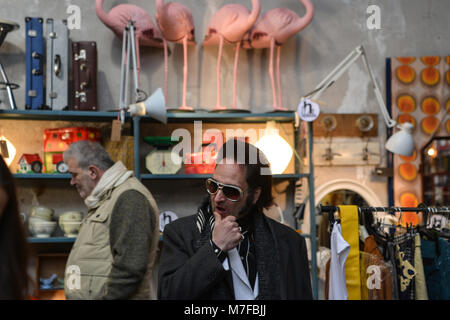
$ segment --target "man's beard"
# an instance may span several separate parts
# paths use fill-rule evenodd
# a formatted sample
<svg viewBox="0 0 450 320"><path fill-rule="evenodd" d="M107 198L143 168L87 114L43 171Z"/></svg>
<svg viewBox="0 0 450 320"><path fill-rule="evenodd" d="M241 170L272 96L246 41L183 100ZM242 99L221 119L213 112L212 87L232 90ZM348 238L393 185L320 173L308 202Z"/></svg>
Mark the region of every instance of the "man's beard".
<svg viewBox="0 0 450 320"><path fill-rule="evenodd" d="M253 204L254 194L254 192L250 192L248 196L245 203L244 207L242 207L238 214L237 219L240 219L246 216L256 208L256 206L257 205Z"/></svg>

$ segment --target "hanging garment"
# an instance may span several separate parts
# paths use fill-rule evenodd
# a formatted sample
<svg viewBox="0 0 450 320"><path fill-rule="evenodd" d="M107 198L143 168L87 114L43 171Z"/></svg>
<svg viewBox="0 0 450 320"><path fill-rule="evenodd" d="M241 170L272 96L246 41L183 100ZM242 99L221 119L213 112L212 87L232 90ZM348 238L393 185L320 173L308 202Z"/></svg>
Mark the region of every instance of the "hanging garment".
<svg viewBox="0 0 450 320"><path fill-rule="evenodd" d="M396 265L397 273L398 278L397 279L399 291L399 300L415 300L415 281L416 271L414 267L414 252L415 248L414 239L410 234L404 234L394 238L395 248Z"/></svg>
<svg viewBox="0 0 450 320"><path fill-rule="evenodd" d="M329 229L330 224L329 223L329 213L327 212L323 212L322 215L319 226L318 233L318 245L319 247L323 247L330 248L330 237L331 237Z"/></svg>
<svg viewBox="0 0 450 320"><path fill-rule="evenodd" d="M330 270L329 275L329 285L328 296L329 300L348 300L348 295L346 285L346 278L345 265L348 254L350 250L350 245L346 242L342 236L341 229L341 225L335 221L331 235L331 242L330 240L331 248Z"/></svg>
<svg viewBox="0 0 450 320"><path fill-rule="evenodd" d="M418 233L414 238L415 247L414 258L414 266L416 271L415 284L415 300L428 300L428 296L427 292L425 276L422 258L421 249L421 241L420 236Z"/></svg>
<svg viewBox="0 0 450 320"><path fill-rule="evenodd" d="M389 239L386 243L386 255L387 253L386 259L390 269L391 274L392 286L392 299L395 300L399 300L399 293L398 280L397 282L398 277L396 265L395 251L393 239Z"/></svg>
<svg viewBox="0 0 450 320"><path fill-rule="evenodd" d="M421 250L425 275L428 297L431 300L450 300L450 244L441 237L437 237L436 241L421 239Z"/></svg>
<svg viewBox="0 0 450 320"><path fill-rule="evenodd" d="M361 300L361 290L360 267L359 233L358 211L358 207L354 205L340 205L339 210L341 219L342 233L343 238L347 241L350 246L350 250L345 264L345 269L346 285L348 293L348 300Z"/></svg>
<svg viewBox="0 0 450 320"><path fill-rule="evenodd" d="M361 300L392 300L392 281L391 272L388 264L384 260L378 248L373 235L369 235L364 242L364 251L360 253L361 277Z"/></svg>

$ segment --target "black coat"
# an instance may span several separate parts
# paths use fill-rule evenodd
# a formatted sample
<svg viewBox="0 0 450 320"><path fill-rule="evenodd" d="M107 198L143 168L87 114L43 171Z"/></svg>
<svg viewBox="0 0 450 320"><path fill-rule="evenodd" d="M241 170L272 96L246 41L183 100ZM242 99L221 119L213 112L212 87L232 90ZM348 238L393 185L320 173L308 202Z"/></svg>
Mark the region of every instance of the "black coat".
<svg viewBox="0 0 450 320"><path fill-rule="evenodd" d="M196 225L196 214L176 220L165 227L163 235L163 245L159 267L158 299L164 299L221 300L235 300L231 272L225 270L214 252L209 240L202 239L202 235ZM261 214L262 219L275 240L276 248L272 253L277 256L256 256L260 285L259 298L266 299L312 299L312 295L309 266L307 258L306 240L292 229ZM279 261L276 268L272 267L274 261ZM265 286L262 281L270 284ZM267 281L262 279L272 278ZM263 265L260 269L258 264Z"/></svg>

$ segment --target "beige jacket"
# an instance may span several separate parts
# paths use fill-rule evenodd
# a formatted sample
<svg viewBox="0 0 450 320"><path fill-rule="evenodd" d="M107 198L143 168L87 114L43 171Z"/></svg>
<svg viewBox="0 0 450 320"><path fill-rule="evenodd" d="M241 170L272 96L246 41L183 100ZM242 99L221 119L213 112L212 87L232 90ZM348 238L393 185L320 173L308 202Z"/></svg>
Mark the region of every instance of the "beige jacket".
<svg viewBox="0 0 450 320"><path fill-rule="evenodd" d="M67 299L101 299L106 293L106 284L108 280L108 276L112 268L113 258L110 245L110 237L109 228L111 220L111 214L118 198L124 192L131 189L137 190L147 198L155 213L156 217L155 230L153 230L153 238L148 249L147 269L140 285L136 293L130 298L135 299L156 299L156 288L153 288L152 274L154 265L159 238L158 228L159 224L158 220L159 216L156 203L150 192L134 177L130 177L117 187L113 187L103 199L99 201L97 205L89 210L87 215L83 221L78 235L70 254L66 265L65 278L65 293Z"/></svg>

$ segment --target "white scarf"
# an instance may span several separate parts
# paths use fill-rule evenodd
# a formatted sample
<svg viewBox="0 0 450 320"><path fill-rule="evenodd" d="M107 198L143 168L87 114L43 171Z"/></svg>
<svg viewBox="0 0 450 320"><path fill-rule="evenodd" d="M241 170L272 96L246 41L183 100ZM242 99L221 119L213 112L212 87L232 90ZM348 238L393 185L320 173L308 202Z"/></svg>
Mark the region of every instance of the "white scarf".
<svg viewBox="0 0 450 320"><path fill-rule="evenodd" d="M129 170L125 167L121 161L118 161L111 167L105 172L89 196L84 201L89 210L90 209L95 208L98 204L110 190L118 186L128 179L129 177L133 175L133 172Z"/></svg>

